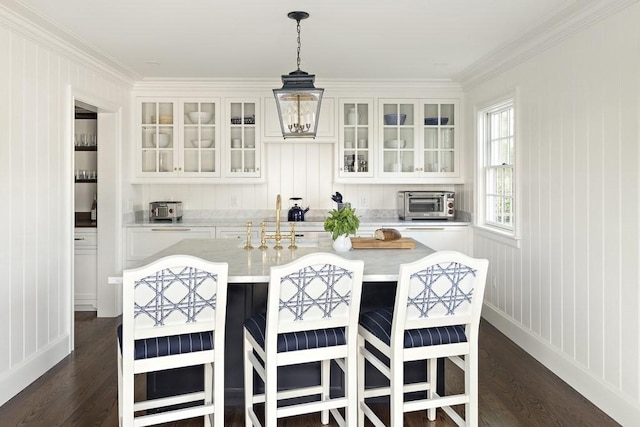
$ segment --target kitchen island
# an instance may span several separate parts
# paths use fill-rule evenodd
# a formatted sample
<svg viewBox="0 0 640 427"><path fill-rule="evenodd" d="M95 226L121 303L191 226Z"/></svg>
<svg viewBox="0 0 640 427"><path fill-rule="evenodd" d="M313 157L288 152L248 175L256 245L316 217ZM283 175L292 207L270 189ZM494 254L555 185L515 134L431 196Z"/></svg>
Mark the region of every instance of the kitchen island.
<svg viewBox="0 0 640 427"><path fill-rule="evenodd" d="M288 241L281 242L285 249L275 250L273 241L268 241L268 249L243 249L244 243L229 239L185 239L141 261L140 267L163 257L176 254L186 254L217 262L227 262L229 266L225 364L226 405L243 405L243 379L242 330L244 320L254 314L265 310L270 270L272 266L284 264L310 253L319 252L333 252L330 239L322 239L312 242L305 242L305 246L287 250ZM364 260L364 279L361 309L363 311L385 305L391 306L394 300L399 264L414 261L435 252L431 249L417 242L415 249L358 249L337 253L347 259ZM170 394L177 387L187 390L201 389L202 377L198 369L188 368L169 372L147 375L147 392L150 397L158 397ZM293 382L312 382L319 378L319 366L303 365L295 368L295 374L280 377L279 386L285 387ZM339 375L331 385L340 387ZM422 369L415 369L419 379Z"/></svg>

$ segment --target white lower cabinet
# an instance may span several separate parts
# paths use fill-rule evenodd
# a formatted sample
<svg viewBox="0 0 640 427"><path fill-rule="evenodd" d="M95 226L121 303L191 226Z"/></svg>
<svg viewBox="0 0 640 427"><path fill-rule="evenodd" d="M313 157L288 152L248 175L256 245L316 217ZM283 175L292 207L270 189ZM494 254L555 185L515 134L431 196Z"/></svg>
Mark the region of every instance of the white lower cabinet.
<svg viewBox="0 0 640 427"><path fill-rule="evenodd" d="M187 227L165 226L159 225L152 227L131 227L127 229L126 244L126 268L133 266L136 262L144 259L182 240L190 238L213 238L216 236L215 227Z"/></svg>
<svg viewBox="0 0 640 427"><path fill-rule="evenodd" d="M74 309L77 311L97 311L97 229L93 228L81 228L75 229L74 242Z"/></svg>
<svg viewBox="0 0 640 427"><path fill-rule="evenodd" d="M403 227L394 227L401 232L403 237L410 237L423 244L437 251L454 250L469 255L471 247L469 227L465 225L459 226L435 225L428 225L414 225Z"/></svg>

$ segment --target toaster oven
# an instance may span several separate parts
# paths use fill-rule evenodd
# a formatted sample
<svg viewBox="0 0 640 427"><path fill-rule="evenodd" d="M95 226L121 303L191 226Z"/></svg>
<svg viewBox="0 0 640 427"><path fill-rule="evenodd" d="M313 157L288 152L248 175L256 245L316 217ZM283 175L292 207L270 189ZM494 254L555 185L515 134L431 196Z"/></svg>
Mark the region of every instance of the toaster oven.
<svg viewBox="0 0 640 427"><path fill-rule="evenodd" d="M398 215L401 220L434 219L442 219L453 220L455 213L454 192L438 191L400 191L398 194L398 204L397 202Z"/></svg>
<svg viewBox="0 0 640 427"><path fill-rule="evenodd" d="M151 202L149 205L149 221L160 220L178 220L182 218L183 212L182 206L182 202L170 201L160 201L156 202Z"/></svg>

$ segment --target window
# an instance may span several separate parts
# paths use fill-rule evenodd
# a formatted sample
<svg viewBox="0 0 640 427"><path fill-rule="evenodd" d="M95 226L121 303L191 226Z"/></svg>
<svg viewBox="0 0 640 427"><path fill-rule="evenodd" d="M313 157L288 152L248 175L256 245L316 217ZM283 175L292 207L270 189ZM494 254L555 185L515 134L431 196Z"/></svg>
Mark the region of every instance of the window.
<svg viewBox="0 0 640 427"><path fill-rule="evenodd" d="M516 233L516 205L515 201L516 155L515 122L514 99L510 99L490 106L480 111L478 118L478 152L479 156L478 181L478 225L514 237Z"/></svg>

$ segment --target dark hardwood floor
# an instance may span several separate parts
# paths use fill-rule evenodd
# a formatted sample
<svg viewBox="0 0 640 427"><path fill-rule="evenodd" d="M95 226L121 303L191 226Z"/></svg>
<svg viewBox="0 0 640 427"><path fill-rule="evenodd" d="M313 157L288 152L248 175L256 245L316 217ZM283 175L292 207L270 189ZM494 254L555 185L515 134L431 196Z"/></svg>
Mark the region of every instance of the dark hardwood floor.
<svg viewBox="0 0 640 427"><path fill-rule="evenodd" d="M117 388L115 332L119 319L97 318L93 313L77 312L75 334L76 350L53 368L0 408L0 426L117 426ZM480 328L479 399L481 426L618 426L615 422L490 325L483 321ZM425 426L440 427L455 425L439 410L437 422L429 422L421 412L405 416L405 427ZM280 426L320 426L319 415L283 419ZM242 409L227 407L225 415L227 426L242 426L244 422ZM462 377L453 373L456 369L447 369L447 389L460 387ZM178 427L202 426L202 418L169 424ZM385 417L384 404L378 408Z"/></svg>

